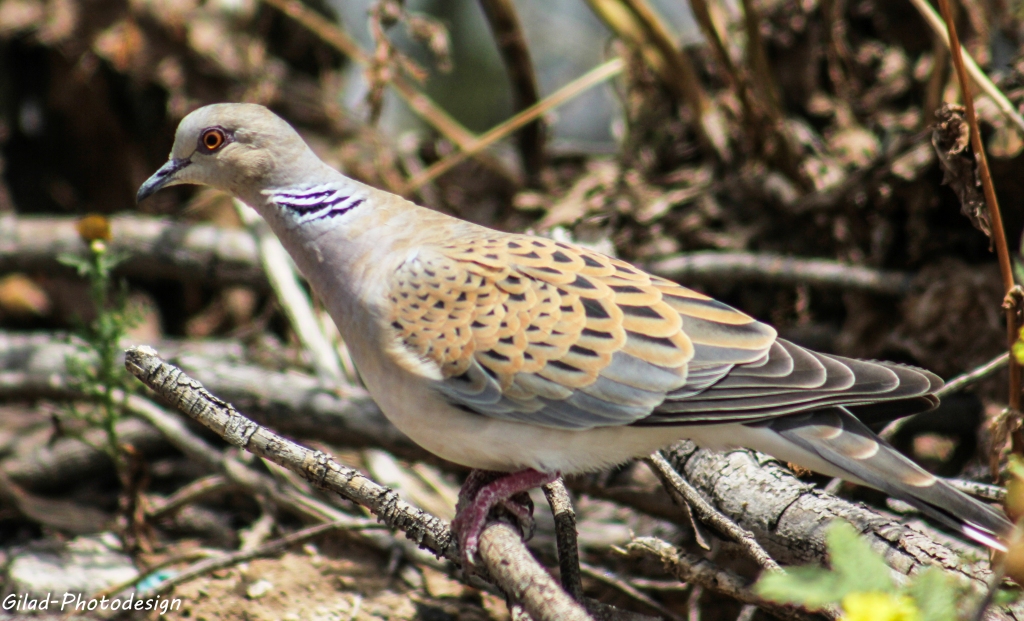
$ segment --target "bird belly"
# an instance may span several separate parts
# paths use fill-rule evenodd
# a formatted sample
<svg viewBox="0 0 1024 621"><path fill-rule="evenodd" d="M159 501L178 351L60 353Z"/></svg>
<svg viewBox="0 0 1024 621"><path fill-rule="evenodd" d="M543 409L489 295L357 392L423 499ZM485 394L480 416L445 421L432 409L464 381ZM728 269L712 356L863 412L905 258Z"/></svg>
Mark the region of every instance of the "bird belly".
<svg viewBox="0 0 1024 621"><path fill-rule="evenodd" d="M560 429L497 419L455 408L426 383L398 374L376 389L370 385L371 393L391 422L417 444L439 457L472 468L509 472L530 468L545 472L580 473L600 470L642 457L681 440L690 439L702 447L718 450L749 448L766 452L783 461L795 463L826 475L850 477L815 455L787 441L770 430L733 423L671 427L612 426L581 430Z"/></svg>

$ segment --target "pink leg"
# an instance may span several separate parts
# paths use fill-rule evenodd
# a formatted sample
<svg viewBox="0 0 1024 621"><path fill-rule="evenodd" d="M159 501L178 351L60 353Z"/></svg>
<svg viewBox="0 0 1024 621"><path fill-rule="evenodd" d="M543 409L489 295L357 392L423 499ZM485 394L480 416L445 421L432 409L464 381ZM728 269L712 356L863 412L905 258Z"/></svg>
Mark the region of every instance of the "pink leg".
<svg viewBox="0 0 1024 621"><path fill-rule="evenodd" d="M456 515L452 523L452 530L458 535L460 548L465 567L471 566L478 547L480 534L485 525L491 509L503 503L520 522L530 517L527 505L507 502L514 496L558 479L559 473L546 473L531 469L510 474L498 473L476 470L472 471L460 491Z"/></svg>

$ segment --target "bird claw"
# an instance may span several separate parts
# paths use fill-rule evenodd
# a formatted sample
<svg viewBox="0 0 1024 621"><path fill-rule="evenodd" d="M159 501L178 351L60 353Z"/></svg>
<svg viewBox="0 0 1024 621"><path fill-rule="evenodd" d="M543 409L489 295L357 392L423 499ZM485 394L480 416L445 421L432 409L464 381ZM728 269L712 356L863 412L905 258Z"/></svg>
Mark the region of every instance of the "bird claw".
<svg viewBox="0 0 1024 621"><path fill-rule="evenodd" d="M473 561L478 550L480 535L486 525L492 509L499 507L514 517L525 540L531 538L535 529L535 522L532 515L533 504L526 491L558 479L558 473L544 473L531 469L509 474L473 470L460 491L455 518L451 524L452 531L457 535L463 567L467 569L475 566Z"/></svg>

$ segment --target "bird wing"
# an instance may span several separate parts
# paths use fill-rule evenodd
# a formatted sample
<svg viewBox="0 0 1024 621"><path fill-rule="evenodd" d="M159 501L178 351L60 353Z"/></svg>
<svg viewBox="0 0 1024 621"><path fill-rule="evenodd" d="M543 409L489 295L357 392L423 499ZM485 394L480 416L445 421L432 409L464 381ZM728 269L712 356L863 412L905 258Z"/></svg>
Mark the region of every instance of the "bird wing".
<svg viewBox="0 0 1024 621"><path fill-rule="evenodd" d="M413 253L392 276L390 284L390 322L401 356L413 355L434 371L438 389L455 404L486 416L565 429L582 429L618 425L674 425L756 421L824 405L868 403L881 399L916 397L939 385L939 378L894 365L856 361L810 352L776 337L775 329L707 296L645 272L625 262L574 245L528 236L488 232L483 236L455 241Z"/></svg>

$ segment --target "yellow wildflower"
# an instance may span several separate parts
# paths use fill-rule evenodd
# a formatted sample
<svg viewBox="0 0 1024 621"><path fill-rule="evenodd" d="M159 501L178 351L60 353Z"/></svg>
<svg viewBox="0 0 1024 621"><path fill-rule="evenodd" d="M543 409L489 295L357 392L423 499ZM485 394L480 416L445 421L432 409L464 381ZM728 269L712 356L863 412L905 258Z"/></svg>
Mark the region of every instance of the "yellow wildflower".
<svg viewBox="0 0 1024 621"><path fill-rule="evenodd" d="M100 215L89 215L80 219L77 224L77 230L81 238L87 242L91 242L99 240L104 241L109 241L111 237L111 229L109 220L105 217Z"/></svg>
<svg viewBox="0 0 1024 621"><path fill-rule="evenodd" d="M920 621L920 612L912 599L905 595L899 595L877 592L857 592L846 595L841 602L843 610L842 621Z"/></svg>

